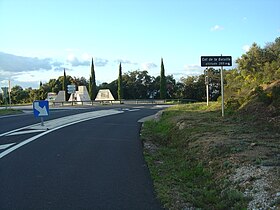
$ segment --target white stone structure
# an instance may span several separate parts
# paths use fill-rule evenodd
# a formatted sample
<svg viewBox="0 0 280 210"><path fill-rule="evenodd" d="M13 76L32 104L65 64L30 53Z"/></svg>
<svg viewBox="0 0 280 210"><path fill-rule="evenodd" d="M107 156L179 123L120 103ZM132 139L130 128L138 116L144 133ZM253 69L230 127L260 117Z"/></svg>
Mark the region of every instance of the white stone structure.
<svg viewBox="0 0 280 210"><path fill-rule="evenodd" d="M78 86L78 92L77 90L74 94L74 101L77 101L78 104L82 104L84 102L90 102L91 100L87 89L86 86ZM72 102L73 98L73 97L72 94L69 100L71 100Z"/></svg>
<svg viewBox="0 0 280 210"><path fill-rule="evenodd" d="M59 91L59 92L56 97L54 101L55 102L65 102L66 98L65 100L65 91Z"/></svg>
<svg viewBox="0 0 280 210"><path fill-rule="evenodd" d="M111 101L115 100L109 89L103 89L99 90L99 91L95 99L95 101Z"/></svg>

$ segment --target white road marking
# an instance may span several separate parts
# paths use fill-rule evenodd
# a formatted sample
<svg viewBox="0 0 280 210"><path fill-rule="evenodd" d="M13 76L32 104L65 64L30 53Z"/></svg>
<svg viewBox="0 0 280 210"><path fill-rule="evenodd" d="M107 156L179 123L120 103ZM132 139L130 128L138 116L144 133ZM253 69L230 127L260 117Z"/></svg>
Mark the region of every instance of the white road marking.
<svg viewBox="0 0 280 210"><path fill-rule="evenodd" d="M12 143L8 144L0 145L0 150L2 150L7 148L15 144L16 143Z"/></svg>
<svg viewBox="0 0 280 210"><path fill-rule="evenodd" d="M69 120L66 124L66 120L62 122L64 122L65 123L60 125L56 124L58 126L32 137L21 142L9 148L1 153L0 154L0 159L4 157L10 153L23 146L47 134L59 129L75 124L89 120L101 117L112 115L116 114L123 113L123 111L119 111L112 109L110 110L103 110L90 112L74 115L68 117L72 118L71 123ZM79 118L78 119L78 120L75 119ZM83 116L84 118L81 117Z"/></svg>
<svg viewBox="0 0 280 210"><path fill-rule="evenodd" d="M131 112L138 111L141 109L130 109L132 110L127 110Z"/></svg>
<svg viewBox="0 0 280 210"><path fill-rule="evenodd" d="M150 109L155 109L168 108L173 106L175 105L157 105L155 106L154 106Z"/></svg>
<svg viewBox="0 0 280 210"><path fill-rule="evenodd" d="M24 126L26 127L23 127L9 131L4 133L0 134L0 137L9 135L10 134L14 132L16 132L24 129L28 129L29 126Z"/></svg>
<svg viewBox="0 0 280 210"><path fill-rule="evenodd" d="M36 129L40 130L44 129L48 130L49 129L53 129L59 126L73 122L75 120L80 121L78 120L87 119L92 119L94 118L106 116L117 113L119 113L122 111L113 110L115 109L111 109L109 110L104 110L88 112L74 115L64 117L52 120L46 121L44 122L44 126L41 126L41 124L37 124L30 126L29 125L29 129Z"/></svg>
<svg viewBox="0 0 280 210"><path fill-rule="evenodd" d="M135 107L132 108L136 109L141 109L146 107L144 106L139 106Z"/></svg>
<svg viewBox="0 0 280 210"><path fill-rule="evenodd" d="M24 131L20 131L11 133L5 136L7 136L21 135L24 134L33 133L47 131L45 130L28 130Z"/></svg>

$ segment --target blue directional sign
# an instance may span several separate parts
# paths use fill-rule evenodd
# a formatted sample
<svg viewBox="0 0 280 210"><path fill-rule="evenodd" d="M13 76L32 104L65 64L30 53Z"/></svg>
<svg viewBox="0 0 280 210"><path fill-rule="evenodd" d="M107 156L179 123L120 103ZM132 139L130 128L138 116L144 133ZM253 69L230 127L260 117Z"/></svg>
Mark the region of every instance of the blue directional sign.
<svg viewBox="0 0 280 210"><path fill-rule="evenodd" d="M44 117L49 115L49 101L42 100L40 101L34 101L33 104L33 112L35 117Z"/></svg>

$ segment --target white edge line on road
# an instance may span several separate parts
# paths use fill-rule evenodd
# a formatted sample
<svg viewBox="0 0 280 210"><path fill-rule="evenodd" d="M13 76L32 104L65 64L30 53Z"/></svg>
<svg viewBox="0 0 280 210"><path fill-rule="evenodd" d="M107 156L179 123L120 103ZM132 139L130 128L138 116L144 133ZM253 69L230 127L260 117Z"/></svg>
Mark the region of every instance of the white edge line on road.
<svg viewBox="0 0 280 210"><path fill-rule="evenodd" d="M123 111L117 111L119 112L111 113L106 115L102 115L94 116L91 118L82 119L77 121L62 125L52 129L39 134L23 141L18 144L15 145L1 153L0 154L0 159L4 157L10 153L23 146L45 135L59 129L75 124L89 120L101 117L112 115L116 114L123 113Z"/></svg>

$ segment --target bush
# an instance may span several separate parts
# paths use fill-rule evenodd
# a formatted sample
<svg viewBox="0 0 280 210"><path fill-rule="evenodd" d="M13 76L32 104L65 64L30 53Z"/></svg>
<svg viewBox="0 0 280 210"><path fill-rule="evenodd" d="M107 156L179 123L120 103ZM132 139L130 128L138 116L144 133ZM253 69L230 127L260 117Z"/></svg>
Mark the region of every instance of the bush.
<svg viewBox="0 0 280 210"><path fill-rule="evenodd" d="M238 99L237 99L233 97L231 97L231 98L225 101L225 106L230 110L237 110L241 105Z"/></svg>
<svg viewBox="0 0 280 210"><path fill-rule="evenodd" d="M274 86L272 89L271 97L273 102L273 105L276 106L280 106L280 86Z"/></svg>
<svg viewBox="0 0 280 210"><path fill-rule="evenodd" d="M264 89L260 86L258 86L258 88L257 86L253 92L253 94L255 94L258 100L259 101L264 103L268 105L270 105L272 103L272 99L271 94L270 94L263 90Z"/></svg>

